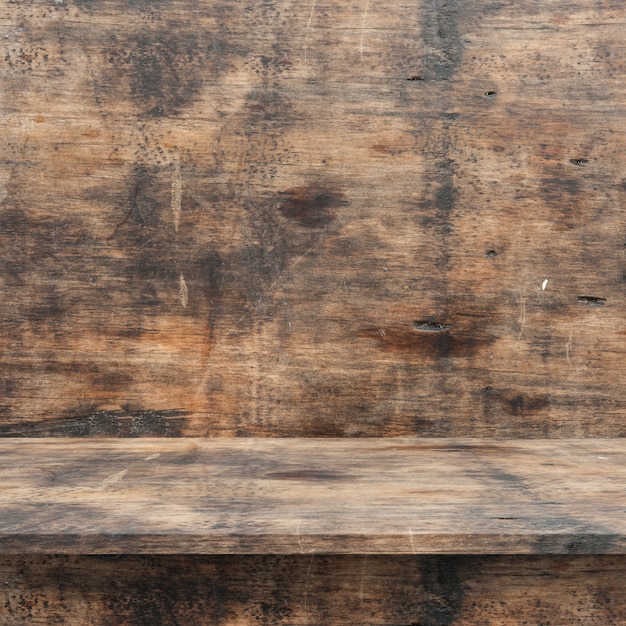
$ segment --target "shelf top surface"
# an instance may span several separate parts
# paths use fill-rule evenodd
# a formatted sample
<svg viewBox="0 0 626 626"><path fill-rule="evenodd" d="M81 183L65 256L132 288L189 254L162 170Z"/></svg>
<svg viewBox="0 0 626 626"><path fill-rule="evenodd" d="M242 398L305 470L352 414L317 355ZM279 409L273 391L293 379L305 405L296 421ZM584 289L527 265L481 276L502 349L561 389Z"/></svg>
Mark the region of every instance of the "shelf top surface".
<svg viewBox="0 0 626 626"><path fill-rule="evenodd" d="M7 553L378 553L400 554L451 553L626 553L626 440L553 440L435 439L392 438L382 439L237 439L8 439L0 442L0 551Z"/></svg>

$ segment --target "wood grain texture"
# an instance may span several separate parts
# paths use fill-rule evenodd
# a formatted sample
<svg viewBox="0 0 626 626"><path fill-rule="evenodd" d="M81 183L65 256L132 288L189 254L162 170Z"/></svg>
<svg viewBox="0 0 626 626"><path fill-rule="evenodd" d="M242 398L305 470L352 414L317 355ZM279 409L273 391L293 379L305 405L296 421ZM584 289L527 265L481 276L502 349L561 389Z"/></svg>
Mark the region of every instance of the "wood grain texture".
<svg viewBox="0 0 626 626"><path fill-rule="evenodd" d="M469 1L225 0L13 0L0 6L0 136L4 150L0 166L0 436L483 436L549 438L623 436L626 411L624 377L626 290L624 136L626 8L613 0Z"/></svg>
<svg viewBox="0 0 626 626"><path fill-rule="evenodd" d="M0 437L482 437L623 437L626 409L623 376L626 301L624 133L626 8L614 0L549 1L423 0L378 3L371 0L9 0L0 7ZM306 555L74 557L14 556L0 558L0 623L5 624L278 624L428 626L499 624L626 624L624 557L321 556L313 551L624 552L624 453L620 442L463 443L437 440L409 451L406 443L242 444L189 441L121 445L106 441L29 443L15 439L0 446L2 550L35 551L305 551Z"/></svg>
<svg viewBox="0 0 626 626"><path fill-rule="evenodd" d="M5 553L130 554L188 553L197 554L272 554L357 553L409 554L626 553L626 442L615 440L524 441L407 439L400 438L327 440L222 438L214 440L149 440L11 439L0 443L0 550Z"/></svg>
<svg viewBox="0 0 626 626"><path fill-rule="evenodd" d="M514 557L492 557L340 556L306 555L298 556L184 556L119 557L25 556L0 558L0 610L3 626L66 624L70 626L177 626L182 624L216 626L284 625L303 626L532 626L618 626L626 624L626 559L620 556Z"/></svg>

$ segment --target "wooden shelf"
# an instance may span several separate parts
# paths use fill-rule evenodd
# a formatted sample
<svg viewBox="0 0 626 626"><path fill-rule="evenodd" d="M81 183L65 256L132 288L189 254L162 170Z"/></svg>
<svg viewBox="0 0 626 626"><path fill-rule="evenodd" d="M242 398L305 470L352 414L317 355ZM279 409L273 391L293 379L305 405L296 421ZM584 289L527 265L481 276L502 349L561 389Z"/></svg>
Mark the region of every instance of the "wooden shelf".
<svg viewBox="0 0 626 626"><path fill-rule="evenodd" d="M165 439L17 439L0 441L0 549L3 553L252 554L348 553L425 554L499 554L626 553L626 440L517 440L457 439Z"/></svg>

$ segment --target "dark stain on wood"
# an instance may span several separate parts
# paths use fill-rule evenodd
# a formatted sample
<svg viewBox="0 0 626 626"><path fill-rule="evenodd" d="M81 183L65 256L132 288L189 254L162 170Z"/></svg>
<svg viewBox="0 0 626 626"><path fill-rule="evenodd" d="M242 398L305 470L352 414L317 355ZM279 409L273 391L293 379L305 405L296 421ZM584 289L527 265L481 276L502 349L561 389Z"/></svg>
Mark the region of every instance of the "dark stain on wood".
<svg viewBox="0 0 626 626"><path fill-rule="evenodd" d="M370 328L362 329L359 333L361 337L375 339L379 348L383 350L405 354L410 354L428 359L469 358L474 356L491 343L491 339L477 332L473 333L459 327L458 332L450 325L444 324L442 328L441 322L429 322L427 327L423 326L418 328L413 325L407 328L384 326L380 328Z"/></svg>
<svg viewBox="0 0 626 626"><path fill-rule="evenodd" d="M265 85L251 90L246 96L246 108L249 122L248 133L251 136L257 133L257 125L261 124L273 128L275 131L278 126L284 131L295 123L291 117L292 107L290 102L283 90L276 89L270 85Z"/></svg>
<svg viewBox="0 0 626 626"><path fill-rule="evenodd" d="M431 50L425 60L424 73L427 78L437 80L448 80L452 78L462 58L463 48L463 41L458 25L462 4L457 0L437 0L430 5L431 11L425 13L423 25L423 38Z"/></svg>
<svg viewBox="0 0 626 626"><path fill-rule="evenodd" d="M438 270L445 273L450 261L450 236L455 229L452 222L459 195L455 180L455 176L458 168L453 148L453 138L459 114L450 110L449 89L449 82L453 80L462 61L464 44L459 25L463 20L463 5L455 0L436 0L423 15L422 26L424 42L428 51L423 61L423 75L432 85L431 99L437 103L438 112L443 118L441 125L438 124L434 133L438 147L433 156L433 169L427 175L426 198L422 203L422 224L432 229L434 239L438 241L440 251L435 263ZM440 289L445 290L445 280L443 275Z"/></svg>
<svg viewBox="0 0 626 626"><path fill-rule="evenodd" d="M175 410L133 410L127 411L121 410L94 410L63 418L52 418L35 421L23 421L0 424L0 437L75 437L80 438L103 437L180 437L184 431L186 420L184 412Z"/></svg>
<svg viewBox="0 0 626 626"><path fill-rule="evenodd" d="M600 551L604 548L609 547L613 544L615 538L609 535L601 537L591 535L587 537L583 535L578 535L574 538L565 540L563 547L566 554L576 555L577 554L593 554ZM545 538L537 538L533 544L537 549L541 550L543 546L547 543ZM555 520L555 527L559 527L563 523L568 523L573 521L582 527L583 523L575 520Z"/></svg>
<svg viewBox="0 0 626 626"><path fill-rule="evenodd" d="M457 193L453 183L452 170L452 164L447 162L439 166L442 172L443 178L435 194L434 204L441 218L449 218L454 209Z"/></svg>
<svg viewBox="0 0 626 626"><path fill-rule="evenodd" d="M290 189L280 194L278 208L285 217L307 228L319 228L327 226L336 218L336 211L347 203L344 194L327 188L319 188L315 186L307 186Z"/></svg>
<svg viewBox="0 0 626 626"><path fill-rule="evenodd" d="M414 451L434 450L447 453L463 453L467 452L471 453L478 452L482 455L494 454L496 455L501 454L501 447L482 443L463 444L456 441L453 443L432 443L432 440L424 440L424 443L414 444L406 444L390 445L384 448L386 450L416 450Z"/></svg>
<svg viewBox="0 0 626 626"><path fill-rule="evenodd" d="M422 565L422 575L423 587L426 600L424 607L424 614L420 621L421 626L452 626L456 621L462 609L464 594L463 583L459 571L460 557L426 557Z"/></svg>
<svg viewBox="0 0 626 626"><path fill-rule="evenodd" d="M349 480L355 478L348 474L321 469L296 469L292 470L287 470L264 473L264 477L271 479L282 480L311 481L325 481L329 480L336 481Z"/></svg>
<svg viewBox="0 0 626 626"><path fill-rule="evenodd" d="M505 410L508 414L516 417L541 413L550 407L550 396L546 395L532 396L512 390L506 390L494 389L490 387L485 387L482 391L486 410L489 410L489 405L495 405L496 410Z"/></svg>
<svg viewBox="0 0 626 626"><path fill-rule="evenodd" d="M547 199L554 203L561 205L564 200L563 196L565 193L567 198L566 202L573 200L577 195L581 193L582 187L580 180L573 178L568 178L561 176L556 177L544 178L542 182ZM565 205L564 208L570 208Z"/></svg>
<svg viewBox="0 0 626 626"><path fill-rule="evenodd" d="M177 33L167 30L146 31L136 38L121 43L108 51L109 70L106 77L113 83L113 89L119 89L120 85L127 86L129 95L138 110L147 116L156 117L176 114L197 95L201 83L198 72L190 69L195 67L199 68L202 62L206 62L197 37L194 32Z"/></svg>

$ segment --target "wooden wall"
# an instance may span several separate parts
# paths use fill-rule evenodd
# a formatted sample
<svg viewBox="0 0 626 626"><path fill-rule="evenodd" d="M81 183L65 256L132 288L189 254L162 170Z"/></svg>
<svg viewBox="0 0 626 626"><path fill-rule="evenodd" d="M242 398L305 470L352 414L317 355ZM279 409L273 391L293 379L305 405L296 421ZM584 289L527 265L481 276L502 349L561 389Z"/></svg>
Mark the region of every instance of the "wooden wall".
<svg viewBox="0 0 626 626"><path fill-rule="evenodd" d="M390 435L543 437L624 435L624 310L626 306L626 175L623 170L626 53L623 3L609 0L494 2L490 0L389 2L334 0L199 0L17 0L1 7L0 131L5 141L0 169L0 329L2 339L0 433L9 436L386 436Z"/></svg>

